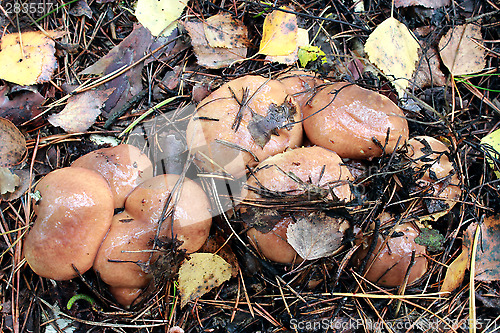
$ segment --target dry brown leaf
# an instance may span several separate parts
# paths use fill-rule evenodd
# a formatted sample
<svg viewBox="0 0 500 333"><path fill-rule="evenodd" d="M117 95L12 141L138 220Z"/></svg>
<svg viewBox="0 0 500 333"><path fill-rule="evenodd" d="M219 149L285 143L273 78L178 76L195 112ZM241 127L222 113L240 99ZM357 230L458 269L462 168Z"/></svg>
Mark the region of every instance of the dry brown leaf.
<svg viewBox="0 0 500 333"><path fill-rule="evenodd" d="M486 63L485 56L485 49L481 46L483 42L480 27L472 24L463 25L457 26L449 30L445 36L443 36L439 42L439 48L441 57L443 62L452 74L456 76L470 74L478 72L484 68Z"/></svg>
<svg viewBox="0 0 500 333"><path fill-rule="evenodd" d="M450 5L451 1L452 0L395 0L394 3L395 7L399 8L402 7L417 6L421 6L434 9Z"/></svg>
<svg viewBox="0 0 500 333"><path fill-rule="evenodd" d="M179 270L178 286L181 299L181 307L184 307L189 301L201 296L230 279L231 275L231 266L226 261L216 254L208 253L194 253L190 255L190 259L185 261L181 266Z"/></svg>
<svg viewBox="0 0 500 333"><path fill-rule="evenodd" d="M446 77L440 69L440 62L438 54L436 48L428 48L424 55L419 49L419 58L420 56L419 64L415 73L413 81L413 85L418 88L442 86L446 85Z"/></svg>
<svg viewBox="0 0 500 333"><path fill-rule="evenodd" d="M5 201L12 201L17 199L26 193L29 188L31 182L29 170L16 170L10 170L19 180L19 184L15 187L14 191L9 192L5 194L1 195L1 199ZM2 187L2 183L0 180L0 187Z"/></svg>
<svg viewBox="0 0 500 333"><path fill-rule="evenodd" d="M0 55L0 78L10 82L22 85L31 85L46 82L50 80L57 66L57 60L55 56L55 43L53 39L38 31L28 31L30 32L6 34L2 38L0 44L1 48ZM55 37L62 35L55 31L49 31L49 36Z"/></svg>
<svg viewBox="0 0 500 333"><path fill-rule="evenodd" d="M298 28L296 15L279 10L275 10L266 16L263 27L262 39L260 45L259 53L270 56L286 56L291 54L297 50L297 32ZM280 7L281 9L290 10L288 7Z"/></svg>
<svg viewBox="0 0 500 333"><path fill-rule="evenodd" d="M404 90L409 86L409 81L412 77L418 57L418 53L419 45L413 35L404 24L391 17L380 24L370 35L365 45L365 51L368 55L370 61L374 64L387 76L395 78L392 82L396 89L400 98L404 96Z"/></svg>
<svg viewBox="0 0 500 333"><path fill-rule="evenodd" d="M104 103L114 90L113 88L104 91L90 90L74 96L70 97L66 106L60 113L52 115L47 120L54 126L60 127L69 133L84 132L94 123L97 117L101 113L101 109Z"/></svg>
<svg viewBox="0 0 500 333"><path fill-rule="evenodd" d="M344 232L349 226L348 222L341 218L333 218L328 216L324 213L313 213L308 216L303 218L299 218L296 223L290 224L287 229L287 241L294 249L300 257L306 260L312 260L329 256L336 253L341 244Z"/></svg>
<svg viewBox="0 0 500 333"><path fill-rule="evenodd" d="M0 87L0 116L9 120L16 125L19 125L30 120L41 113L41 105L45 100L43 96L35 89L25 89L28 87L16 86L20 89L9 89L9 86ZM30 86L30 88L34 88L34 86Z"/></svg>
<svg viewBox="0 0 500 333"><path fill-rule="evenodd" d="M13 123L8 120L4 118L0 118L0 167L7 167L19 164L22 160L27 150L25 137Z"/></svg>
<svg viewBox="0 0 500 333"><path fill-rule="evenodd" d="M8 168L4 167L0 167L0 195L4 195L5 194L14 192L16 188L20 185L20 179L17 175L12 173Z"/></svg>
<svg viewBox="0 0 500 333"><path fill-rule="evenodd" d="M247 51L247 47L236 47L232 48L218 47L211 47L209 44L205 34L204 24L200 21L187 21L184 25L190 36L192 45L198 61L199 65L215 69L228 66L239 60L245 59Z"/></svg>
<svg viewBox="0 0 500 333"><path fill-rule="evenodd" d="M210 47L215 48L245 48L248 44L248 32L246 27L243 23L232 18L231 14L225 13L212 16L207 19L203 25L206 38Z"/></svg>

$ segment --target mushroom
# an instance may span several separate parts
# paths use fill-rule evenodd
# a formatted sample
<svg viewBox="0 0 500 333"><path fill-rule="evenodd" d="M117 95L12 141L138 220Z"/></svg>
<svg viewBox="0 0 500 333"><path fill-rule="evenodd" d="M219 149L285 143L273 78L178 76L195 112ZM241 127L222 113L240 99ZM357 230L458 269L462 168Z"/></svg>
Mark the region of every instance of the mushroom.
<svg viewBox="0 0 500 333"><path fill-rule="evenodd" d="M446 145L434 138L426 136L418 136L408 140L408 148L407 157L411 162L411 166L417 173L421 175L416 182L417 187L424 190L430 190L430 195L443 200L447 205L446 209L439 205L433 208L428 205L429 213L440 212L434 217L436 218L451 210L461 195L460 182L456 171L453 165L450 161L447 155L449 151Z"/></svg>
<svg viewBox="0 0 500 333"><path fill-rule="evenodd" d="M274 196L305 196L305 201L309 197L313 199L330 201L335 200L349 200L351 196L348 180L352 177L347 168L342 165L342 161L336 153L321 147L315 146L294 149L271 157L260 163L247 183L248 193L244 195L249 202L267 197L267 193L274 193ZM246 232L251 242L267 259L281 263L292 263L295 258L300 261L295 250L288 244L286 233L289 224L293 222L292 213L284 213L277 217L275 224L267 234L252 227ZM344 220L331 218L331 223L344 223ZM303 213L296 213L297 218L308 216ZM247 213L248 209L243 207L242 212ZM251 224L256 221L247 221Z"/></svg>
<svg viewBox="0 0 500 333"><path fill-rule="evenodd" d="M160 175L145 181L135 188L125 201L125 210L114 216L110 229L99 250L94 265L94 269L100 276L103 281L110 286L117 299L122 305L127 306L131 304L133 300L131 295L137 295L138 289L146 287L152 278L146 267L156 257L153 248L153 243L156 238L170 238L174 237L183 242L180 248L190 253L197 251L204 243L209 233L211 225L210 203L201 187L193 181L176 175ZM163 215L165 205L169 206ZM168 213L173 209L173 214Z"/></svg>
<svg viewBox="0 0 500 333"><path fill-rule="evenodd" d="M268 157L300 145L302 141L302 127L300 123L300 110L293 98L287 95L284 85L278 81L258 76L248 75L228 82L212 93L200 103L186 130L186 136L189 149L196 157L195 163L208 171L224 171L238 178L244 175L247 167L254 167L262 160Z"/></svg>
<svg viewBox="0 0 500 333"><path fill-rule="evenodd" d="M283 73L276 78L285 85L286 89L286 93L292 96L298 104L302 110L307 103L309 102L316 92L319 86L323 85L325 81L318 77L316 73L307 71L299 70L294 70Z"/></svg>
<svg viewBox="0 0 500 333"><path fill-rule="evenodd" d="M325 86L317 92L310 102L305 105L302 110L304 128L306 135L312 143L333 150L343 158L362 159L369 159L380 156L384 153L389 154L399 147L403 145L408 137L408 125L402 110L389 99L381 94L344 82L339 82Z"/></svg>
<svg viewBox="0 0 500 333"><path fill-rule="evenodd" d="M428 263L426 255L426 247L416 243L415 238L419 236L420 232L412 223L404 223L397 226L391 236L379 236L374 250L366 264L367 271L364 275L366 279L378 285L386 287L395 287L399 286L403 283L411 262L412 252L415 252L415 258L408 277L407 285L415 284L427 271ZM359 267L368 253L373 236L368 236L363 239L360 247L354 255L354 265ZM389 237L386 244L382 247L385 237Z"/></svg>
<svg viewBox="0 0 500 333"><path fill-rule="evenodd" d="M35 191L41 198L35 203L34 208L37 218L24 243L24 255L30 267L40 276L56 280L68 280L77 276L76 268L81 275L91 268L100 245L110 227L113 215L113 197L108 183L101 175L94 171L76 167L57 169L46 175L37 185Z"/></svg>
<svg viewBox="0 0 500 333"><path fill-rule="evenodd" d="M73 162L72 167L80 167L90 169L98 172L109 182L114 198L114 208L122 208L126 198L138 184L153 176L152 164L148 157L137 148L131 145L125 144L121 144L114 147L99 149L82 156Z"/></svg>

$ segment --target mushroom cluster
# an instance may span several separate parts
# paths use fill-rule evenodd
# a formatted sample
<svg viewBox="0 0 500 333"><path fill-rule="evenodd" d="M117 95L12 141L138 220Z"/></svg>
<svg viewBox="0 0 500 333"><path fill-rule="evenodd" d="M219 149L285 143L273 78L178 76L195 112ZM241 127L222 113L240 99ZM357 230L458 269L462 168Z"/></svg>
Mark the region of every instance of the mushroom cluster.
<svg viewBox="0 0 500 333"><path fill-rule="evenodd" d="M77 159L71 166L50 172L36 186L37 200L34 207L37 217L24 243L24 255L32 270L40 276L57 280L68 280L93 268L110 287L110 291L120 304L129 307L153 277L141 269L140 264L146 265L155 258L154 241L160 238L175 238L182 242L181 248L189 253L197 251L207 239L211 225L211 213L208 199L201 187L191 180L175 175L164 175L153 177L151 160L136 147L123 144L115 147L96 150ZM125 209L120 213L114 215L115 209Z"/></svg>

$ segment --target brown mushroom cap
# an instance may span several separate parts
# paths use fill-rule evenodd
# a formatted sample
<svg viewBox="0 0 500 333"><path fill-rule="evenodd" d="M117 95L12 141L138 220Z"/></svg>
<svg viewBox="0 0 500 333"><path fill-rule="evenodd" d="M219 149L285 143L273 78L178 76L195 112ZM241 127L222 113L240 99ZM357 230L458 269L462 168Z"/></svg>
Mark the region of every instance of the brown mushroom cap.
<svg viewBox="0 0 500 333"><path fill-rule="evenodd" d="M302 110L306 104L314 95L316 93L317 87L325 83L325 81L318 77L316 73L308 71L298 70L294 70L281 74L276 78L285 85L287 94L291 95L299 105Z"/></svg>
<svg viewBox="0 0 500 333"><path fill-rule="evenodd" d="M59 169L51 172L42 179L36 187L36 191L40 191L41 199L33 205L37 218L24 243L24 253L28 263L35 273L41 276L57 280L67 280L78 276L72 266L73 264L82 275L91 267L100 245L111 224L113 213L113 197L107 181L97 172L82 168L73 167Z"/></svg>
<svg viewBox="0 0 500 333"><path fill-rule="evenodd" d="M125 203L125 211L114 216L111 227L98 252L94 265L94 270L98 272L103 281L114 288L144 288L149 282L152 276L144 272L138 264L146 264L152 255L153 239L155 238L164 207L180 176L176 175L161 175L143 182L130 194ZM204 243L209 234L211 223L210 205L208 199L200 186L193 181L185 178L180 187L175 191L170 200L169 208L176 202L173 221L171 217L167 215L161 226L159 237L170 237L175 236L184 243L180 246L189 253L197 251Z"/></svg>
<svg viewBox="0 0 500 333"><path fill-rule="evenodd" d="M252 113L265 117L273 104L277 106L286 105L285 101L297 109L293 121L300 121L300 109L292 98L287 95L284 85L278 81L249 75L228 82L212 93L200 103L195 115L190 121L187 128L186 135L188 146L197 157L196 164L210 171L224 170L238 178L244 175L246 171L246 165L252 167L258 164L254 157L261 161L268 157L284 151L285 149L296 147L302 143L302 127L300 123L295 124L289 129L284 128L277 130L278 135L271 135L270 140L262 147L254 141L247 127L253 118ZM242 114L241 122L238 128L232 128L240 109Z"/></svg>
<svg viewBox="0 0 500 333"><path fill-rule="evenodd" d="M124 206L125 199L137 185L146 180L153 177L153 173L152 164L148 157L137 148L131 145L125 144L121 144L114 147L99 149L82 156L73 162L72 167L80 167L90 169L98 172L109 182L114 198L114 208L120 208Z"/></svg>
<svg viewBox="0 0 500 333"><path fill-rule="evenodd" d="M114 287L109 287L109 290L118 303L125 307L128 307L132 305L136 299L140 296L143 291L141 288Z"/></svg>
<svg viewBox="0 0 500 333"><path fill-rule="evenodd" d="M330 189L341 200L349 200L351 196L350 188L347 182L352 177L348 169L342 165L342 161L336 153L318 146L294 149L271 157L260 163L254 173L255 177L251 177L247 182L248 188L259 188L259 183L268 190L283 192L290 194L306 194L308 190L325 190L326 199L332 200ZM286 229L293 220L290 216L284 216L269 233L263 233L253 228L249 229L247 234L251 241L265 257L273 261L283 263L291 263L297 257L297 253L287 242ZM306 188L284 173L292 173L306 184L311 180L313 187ZM249 191L246 199L259 199L259 195L253 191Z"/></svg>
<svg viewBox="0 0 500 333"><path fill-rule="evenodd" d="M408 285L413 284L426 273L428 265L428 261L425 256L426 252L426 247L415 243L415 238L419 236L419 231L410 223L405 223L395 227L395 233L404 233L395 237L390 237L385 246L381 248L384 240L379 235L375 249L367 263L366 267L369 268L365 275L366 279L381 286L390 287L396 287L402 284L411 260L412 252L415 251L415 262L411 269L408 281ZM354 259L355 266L359 266L367 254L373 237L367 237L363 241L361 246L355 254ZM374 256L379 253L376 258Z"/></svg>
<svg viewBox="0 0 500 333"><path fill-rule="evenodd" d="M454 206L461 195L460 181L453 165L445 153L449 152L447 146L438 140L434 138L426 136L418 136L408 140L408 151L407 156L412 162L412 167L417 171L425 171L421 179L417 180L417 185L423 188L430 186L433 188L432 194L439 198L447 199L446 202L449 206L448 212Z"/></svg>
<svg viewBox="0 0 500 333"><path fill-rule="evenodd" d="M408 136L408 125L403 111L388 98L376 92L343 82L339 82L327 86L320 90L302 110L303 118L303 124L306 135L312 143L336 151L342 158L365 159L380 156L384 153L381 148L373 142L372 138L377 139L381 145L385 146L388 128L390 131L388 141L385 147L385 153L390 154L398 147L403 145Z"/></svg>

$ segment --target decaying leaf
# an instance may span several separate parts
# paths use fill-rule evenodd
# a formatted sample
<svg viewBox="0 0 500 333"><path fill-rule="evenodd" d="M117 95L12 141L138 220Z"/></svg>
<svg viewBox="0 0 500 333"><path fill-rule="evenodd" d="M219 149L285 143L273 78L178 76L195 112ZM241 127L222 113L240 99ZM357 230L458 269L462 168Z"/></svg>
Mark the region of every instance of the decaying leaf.
<svg viewBox="0 0 500 333"><path fill-rule="evenodd" d="M451 0L395 0L394 3L395 7L400 8L400 7L421 6L434 9L446 6L450 6Z"/></svg>
<svg viewBox="0 0 500 333"><path fill-rule="evenodd" d="M135 14L138 21L150 31L153 36L167 36L171 34L176 27L175 21L180 17L187 3L187 0L138 0L136 6Z"/></svg>
<svg viewBox="0 0 500 333"><path fill-rule="evenodd" d="M495 164L495 160L500 160L500 128L491 133L481 139L481 144L482 148L485 152L485 156L490 166L494 171L495 175L500 179L500 174L499 165Z"/></svg>
<svg viewBox="0 0 500 333"><path fill-rule="evenodd" d="M19 179L19 183L14 190L7 193L1 195L1 199L5 201L12 201L17 199L26 193L28 190L31 182L29 170L25 170L23 169L19 170L15 169L10 172ZM2 186L2 182L0 179L0 189ZM16 184L17 182L15 179L14 181Z"/></svg>
<svg viewBox="0 0 500 333"><path fill-rule="evenodd" d="M90 90L76 95L69 98L68 103L60 113L49 116L48 121L54 126L60 127L69 133L84 132L94 123L97 117L101 113L101 109L104 103L114 90L113 88L104 91Z"/></svg>
<svg viewBox="0 0 500 333"><path fill-rule="evenodd" d="M298 218L296 223L290 224L287 229L287 241L294 249L300 257L306 260L312 260L329 256L337 252L342 242L345 230L350 226L345 219L331 217L322 212L320 213L311 213L308 217Z"/></svg>
<svg viewBox="0 0 500 333"><path fill-rule="evenodd" d="M440 63L438 53L435 48L429 47L423 55L420 49L419 54L420 60L419 60L417 69L415 72L413 80L413 86L421 88L427 87L431 87L444 86L446 83L446 78L440 68Z"/></svg>
<svg viewBox="0 0 500 333"><path fill-rule="evenodd" d="M485 49L481 46L483 41L482 39L480 27L473 24L466 24L452 28L443 36L439 42L439 48L441 57L443 62L452 74L456 76L470 74L478 72L484 68L486 63L485 56Z"/></svg>
<svg viewBox="0 0 500 333"><path fill-rule="evenodd" d="M479 224L479 238L475 260L475 280L488 282L500 280L500 216L493 216L484 219L483 223ZM453 262L448 269L440 291L452 291L460 286L464 278L466 270L470 268L471 256L473 245L474 236L478 225L474 223L469 226L464 233L464 237L462 245L462 252Z"/></svg>
<svg viewBox="0 0 500 333"><path fill-rule="evenodd" d="M3 195L9 193L11 193L15 191L16 187L18 187L20 183L20 178L16 175L11 172L12 171L5 167L0 167L0 194Z"/></svg>
<svg viewBox="0 0 500 333"><path fill-rule="evenodd" d="M243 36L238 35L228 36L223 36L214 40L214 36L211 37L211 40L214 44L225 45L226 41L231 40L232 37L236 39L232 42L236 45L230 48L226 47L211 47L205 34L207 29L210 30L210 35L214 35L214 29L206 28L206 24L200 21L189 21L183 24L191 37L191 43L199 64L208 68L213 68L215 69L229 66L235 62L246 58L247 50L247 46L240 46L240 42L243 42ZM236 30L237 34L240 30ZM244 38L246 41L246 36Z"/></svg>
<svg viewBox="0 0 500 333"><path fill-rule="evenodd" d="M309 39L308 30L299 28L297 30L297 38L296 47L294 51L288 55L272 56L270 55L266 56L265 60L273 62L277 62L282 64L291 65L295 63L299 58L299 52L302 47L307 47L309 44Z"/></svg>
<svg viewBox="0 0 500 333"><path fill-rule="evenodd" d="M385 75L394 79L392 83L396 89L400 98L404 96L404 91L407 87L415 69L415 65L418 59L418 53L419 45L412 33L408 30L406 26L394 18L390 17L380 24L370 35L365 45L365 51L368 55L370 61L378 67Z"/></svg>
<svg viewBox="0 0 500 333"><path fill-rule="evenodd" d="M263 117L257 113L253 113L252 119L248 124L247 128L253 139L262 149L269 141L272 135L278 135L277 130L288 127L294 121L294 117L296 113L296 107L288 100L278 107L276 104L272 103L265 117Z"/></svg>
<svg viewBox="0 0 500 333"><path fill-rule="evenodd" d="M3 36L0 43L1 47L0 56L0 78L4 80L22 85L31 85L46 82L50 80L57 66L57 60L55 56L55 42L51 37L56 38L62 34L54 31L48 31L48 36L39 31L30 31L28 32L7 34Z"/></svg>
<svg viewBox="0 0 500 333"><path fill-rule="evenodd" d="M92 19L92 10L85 0L78 0L71 8L69 11L69 14L78 17L85 16L89 18L90 19Z"/></svg>
<svg viewBox="0 0 500 333"><path fill-rule="evenodd" d="M179 269L179 276L178 280L179 286L179 292L181 299L181 307L184 307L189 301L201 296L230 279L231 275L231 267L226 261L216 254L206 253L194 253L190 255L190 259L184 262Z"/></svg>
<svg viewBox="0 0 500 333"><path fill-rule="evenodd" d="M216 232L216 234L209 237L206 241L204 245L200 248L199 252L210 253L216 253L228 263L231 265L231 276L235 278L238 274L239 268L238 260L231 248L226 241L223 236Z"/></svg>
<svg viewBox="0 0 500 333"><path fill-rule="evenodd" d="M7 86L0 87L0 116L11 121L16 125L19 125L30 120L41 113L40 105L46 100L36 89L26 89L26 87L16 86L20 89L11 89Z"/></svg>
<svg viewBox="0 0 500 333"><path fill-rule="evenodd" d="M251 207L246 208L244 212L241 216L243 220L249 227L257 229L260 233L268 233L274 228L276 224L282 220L282 216L280 212L274 208L267 208L255 207L249 206Z"/></svg>
<svg viewBox="0 0 500 333"><path fill-rule="evenodd" d="M297 49L297 34L298 28L296 15L279 10L274 10L268 15L266 17L264 21L262 39L260 45L259 53L270 56L284 56L289 55ZM282 6L281 9L289 10L289 8Z"/></svg>
<svg viewBox="0 0 500 333"><path fill-rule="evenodd" d="M7 167L15 165L21 162L27 150L25 137L13 123L6 119L0 117L0 167Z"/></svg>
<svg viewBox="0 0 500 333"><path fill-rule="evenodd" d="M243 23L232 18L231 14L225 13L212 16L206 19L203 26L204 28L204 33L210 47L215 48L226 48L230 49L235 48L243 48L247 46L249 42L248 39L248 32L246 27Z"/></svg>
<svg viewBox="0 0 500 333"><path fill-rule="evenodd" d="M444 236L440 234L438 230L425 228L421 228L419 236L415 238L415 243L426 247L428 251L433 252L437 252L443 250L443 244L445 240Z"/></svg>

